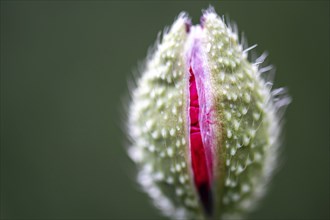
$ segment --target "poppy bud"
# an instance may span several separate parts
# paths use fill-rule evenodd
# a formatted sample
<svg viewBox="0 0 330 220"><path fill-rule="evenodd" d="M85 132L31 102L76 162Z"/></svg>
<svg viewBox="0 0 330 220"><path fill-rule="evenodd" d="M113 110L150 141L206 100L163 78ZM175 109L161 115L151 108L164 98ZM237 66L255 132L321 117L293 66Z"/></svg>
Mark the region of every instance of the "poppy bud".
<svg viewBox="0 0 330 220"><path fill-rule="evenodd" d="M253 64L246 59L250 48L245 49L239 42L237 33L218 16L211 7L203 13L200 25L193 26L185 13L181 13L170 29L165 34L153 52L147 59L145 68L137 82L137 87L133 90L128 115L128 131L132 144L128 152L138 167L138 181L160 210L166 215L176 219L215 219L241 216L252 208L263 194L275 167L281 127L282 110L291 102L284 89L271 90L271 84L265 76L271 68L259 66L266 57L262 55Z"/></svg>

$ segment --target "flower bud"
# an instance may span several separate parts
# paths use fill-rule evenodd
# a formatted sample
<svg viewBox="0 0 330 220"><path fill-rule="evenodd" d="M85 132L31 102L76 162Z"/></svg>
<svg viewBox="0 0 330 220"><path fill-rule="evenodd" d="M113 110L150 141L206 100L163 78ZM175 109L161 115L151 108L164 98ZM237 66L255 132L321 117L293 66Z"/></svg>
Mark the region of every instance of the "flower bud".
<svg viewBox="0 0 330 220"><path fill-rule="evenodd" d="M262 195L275 167L281 126L281 114L290 101L284 88L271 91L271 83L264 77L271 68L259 66L266 57L262 55L254 64L248 61L248 49L239 43L237 33L216 14L212 8L203 13L200 25L192 26L187 14L181 13L147 60L144 70L133 92L128 114L128 130L132 143L128 153L138 166L138 181L164 215L177 219L215 219L240 216L250 210Z"/></svg>

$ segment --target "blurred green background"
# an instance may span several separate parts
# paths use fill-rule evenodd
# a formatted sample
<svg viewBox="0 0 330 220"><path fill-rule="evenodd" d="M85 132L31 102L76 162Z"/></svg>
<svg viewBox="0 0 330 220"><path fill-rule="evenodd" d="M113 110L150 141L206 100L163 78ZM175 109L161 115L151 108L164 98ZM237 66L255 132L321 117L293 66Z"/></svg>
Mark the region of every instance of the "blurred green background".
<svg viewBox="0 0 330 220"><path fill-rule="evenodd" d="M122 104L127 93L127 82L145 56L149 47L153 44L159 31L171 24L180 11L186 10L197 24L202 10L212 4L218 13L227 15L238 24L240 31L244 31L250 44L258 44L257 52L270 51L269 61L277 67L275 87L287 86L293 99L286 115L285 140L282 152L282 167L274 179L269 193L257 210L250 215L250 219L329 219L329 1L323 1L239 1L209 2L187 1L182 2L124 1L75 1L29 2L17 1L11 2L1 1L1 219L165 219L152 206L146 195L141 193L134 181L135 169L125 152L125 135L122 130L124 109Z"/></svg>

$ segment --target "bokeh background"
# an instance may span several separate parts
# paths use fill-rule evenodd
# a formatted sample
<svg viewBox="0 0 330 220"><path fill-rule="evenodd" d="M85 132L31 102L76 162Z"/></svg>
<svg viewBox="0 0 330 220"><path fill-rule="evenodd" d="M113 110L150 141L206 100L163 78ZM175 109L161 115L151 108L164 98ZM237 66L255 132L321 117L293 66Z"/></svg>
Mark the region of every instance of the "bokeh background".
<svg viewBox="0 0 330 220"><path fill-rule="evenodd" d="M192 16L194 24L199 21L202 9L212 4L218 13L227 15L238 24L239 29L245 32L250 44L258 44L257 52L270 51L269 61L277 67L275 87L287 86L293 99L286 115L285 138L282 153L282 167L274 179L269 193L257 210L250 215L249 219L329 219L329 1L226 1L220 2L176 1L108 1L53 1L49 2L33 1L1 1L1 201L1 219L164 219L134 182L135 168L125 153L125 135L122 130L125 98L128 92L127 82L145 57L148 49L154 42L159 31L171 24L180 11L185 10Z"/></svg>

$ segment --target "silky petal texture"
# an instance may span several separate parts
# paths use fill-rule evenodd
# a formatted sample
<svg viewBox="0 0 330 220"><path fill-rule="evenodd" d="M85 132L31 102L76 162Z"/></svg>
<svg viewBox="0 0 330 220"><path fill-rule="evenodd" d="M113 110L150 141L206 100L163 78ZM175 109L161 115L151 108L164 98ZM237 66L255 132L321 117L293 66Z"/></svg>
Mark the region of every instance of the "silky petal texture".
<svg viewBox="0 0 330 220"><path fill-rule="evenodd" d="M209 166L212 166L212 164L208 165L204 145L202 138L203 132L202 134L200 130L199 111L199 102L196 106L191 106L195 104L194 101L198 100L198 93L196 88L196 84L195 75L191 67L190 68L189 88L190 94L190 106L189 110L190 116L190 146L191 160L194 180L195 186L204 209L208 215L212 216L213 208L213 201L211 190L212 187L211 182L212 181L209 170Z"/></svg>

